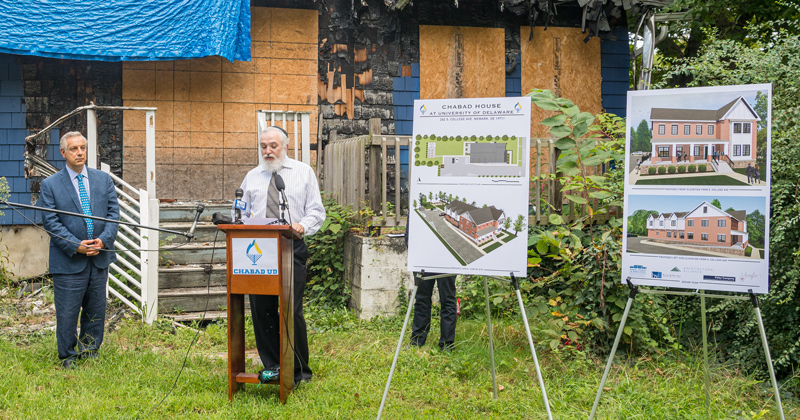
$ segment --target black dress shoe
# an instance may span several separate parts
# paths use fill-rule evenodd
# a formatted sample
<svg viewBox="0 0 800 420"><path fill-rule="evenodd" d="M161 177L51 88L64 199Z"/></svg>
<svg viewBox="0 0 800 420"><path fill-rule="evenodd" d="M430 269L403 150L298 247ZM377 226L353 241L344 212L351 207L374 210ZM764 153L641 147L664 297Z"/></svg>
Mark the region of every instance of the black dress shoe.
<svg viewBox="0 0 800 420"><path fill-rule="evenodd" d="M62 362L62 369L69 370L75 369L74 368L73 364L74 360L70 359L64 359Z"/></svg>

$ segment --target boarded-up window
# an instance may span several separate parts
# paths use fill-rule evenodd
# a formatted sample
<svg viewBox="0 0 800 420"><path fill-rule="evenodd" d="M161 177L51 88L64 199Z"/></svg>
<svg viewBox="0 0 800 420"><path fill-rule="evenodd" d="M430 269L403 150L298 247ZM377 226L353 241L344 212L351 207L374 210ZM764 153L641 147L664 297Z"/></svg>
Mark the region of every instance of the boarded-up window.
<svg viewBox="0 0 800 420"><path fill-rule="evenodd" d="M527 94L532 89L549 89L557 95L572 100L583 111L596 114L602 111L601 98L601 55L599 38L594 38L587 43L583 43L586 36L579 28L567 28L551 27L546 30L542 28L533 28L533 39L529 39L531 31L530 27L521 27L521 54L522 94ZM554 113L532 106L532 137L548 137L545 127L538 123Z"/></svg>
<svg viewBox="0 0 800 420"><path fill-rule="evenodd" d="M505 97L505 57L504 30L499 28L456 27L450 26L429 26L421 25L419 29L420 37L420 98L430 99L490 97Z"/></svg>
<svg viewBox="0 0 800 420"><path fill-rule="evenodd" d="M251 12L252 61L237 61L232 63L218 57L160 62L123 62L123 105L156 107L156 168L157 194L158 198L197 199L231 198L247 172L257 164L256 110L286 110L311 112L311 143L316 142L318 83L318 16L317 11L252 7ZM138 187L144 184L145 163L143 111L125 111L123 117L123 171L125 179ZM289 141L294 139L294 124L289 124Z"/></svg>

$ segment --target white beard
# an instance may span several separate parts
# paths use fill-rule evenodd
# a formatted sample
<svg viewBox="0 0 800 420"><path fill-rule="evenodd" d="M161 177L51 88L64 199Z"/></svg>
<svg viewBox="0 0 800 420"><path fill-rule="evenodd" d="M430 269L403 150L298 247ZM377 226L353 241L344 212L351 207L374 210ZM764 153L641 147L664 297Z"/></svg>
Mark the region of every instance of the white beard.
<svg viewBox="0 0 800 420"><path fill-rule="evenodd" d="M276 172L281 169L285 161L285 155L281 155L281 157L273 159L272 161L268 161L262 157L264 156L260 154L261 166L271 173Z"/></svg>

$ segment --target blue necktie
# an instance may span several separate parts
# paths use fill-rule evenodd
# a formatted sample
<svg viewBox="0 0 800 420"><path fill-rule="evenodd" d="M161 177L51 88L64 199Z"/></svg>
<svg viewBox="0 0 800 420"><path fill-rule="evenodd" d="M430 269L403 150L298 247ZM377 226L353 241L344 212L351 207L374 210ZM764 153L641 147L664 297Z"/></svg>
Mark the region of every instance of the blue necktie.
<svg viewBox="0 0 800 420"><path fill-rule="evenodd" d="M85 187L82 181L83 175L78 173L77 177L80 199L82 207L83 214L91 216L92 214L89 198ZM87 226L88 239L93 239L93 220L86 217L85 221Z"/></svg>

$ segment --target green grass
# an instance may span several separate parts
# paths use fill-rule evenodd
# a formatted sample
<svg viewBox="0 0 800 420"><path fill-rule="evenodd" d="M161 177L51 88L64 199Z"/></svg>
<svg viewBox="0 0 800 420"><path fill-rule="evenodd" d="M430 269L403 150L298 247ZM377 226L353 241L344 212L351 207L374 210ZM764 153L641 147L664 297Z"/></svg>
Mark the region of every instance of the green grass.
<svg viewBox="0 0 800 420"><path fill-rule="evenodd" d="M230 404L227 395L225 323L210 326L191 350L185 368L172 394L153 413L149 412L168 393L180 369L194 332L186 329L173 330L167 322L145 327L134 320L123 321L117 331L108 332L99 359L80 363L72 372L58 368L54 333L0 340L0 419L131 419L136 418L165 419L372 419L376 417L402 325L402 317L389 317L360 322L344 311L307 307L313 380L292 393L285 406L279 403L277 386L245 385ZM437 347L439 324L435 316L427 345L421 348L402 347L383 416L387 419L546 419L546 415L524 329L520 319L493 319L497 382L502 387L497 400L492 399L488 338L485 321L458 319L455 352L442 354ZM712 365L711 416L705 415L701 356L692 353L680 359L659 355L629 359L620 348L597 413L597 419L777 419L769 385L742 375L730 366ZM548 323L531 319L532 332L554 419L587 419L606 361L574 350L550 350L541 344L549 337L543 330ZM784 398L786 418L800 417L798 403ZM755 416L764 409L763 417Z"/></svg>
<svg viewBox="0 0 800 420"><path fill-rule="evenodd" d="M501 242L496 242L492 244L483 249L484 252L488 253L498 248L504 244Z"/></svg>
<svg viewBox="0 0 800 420"><path fill-rule="evenodd" d="M657 179L641 179L636 182L636 185L728 185L732 186L749 185L745 182L742 182L725 175L707 175L709 176L685 177L673 177Z"/></svg>

